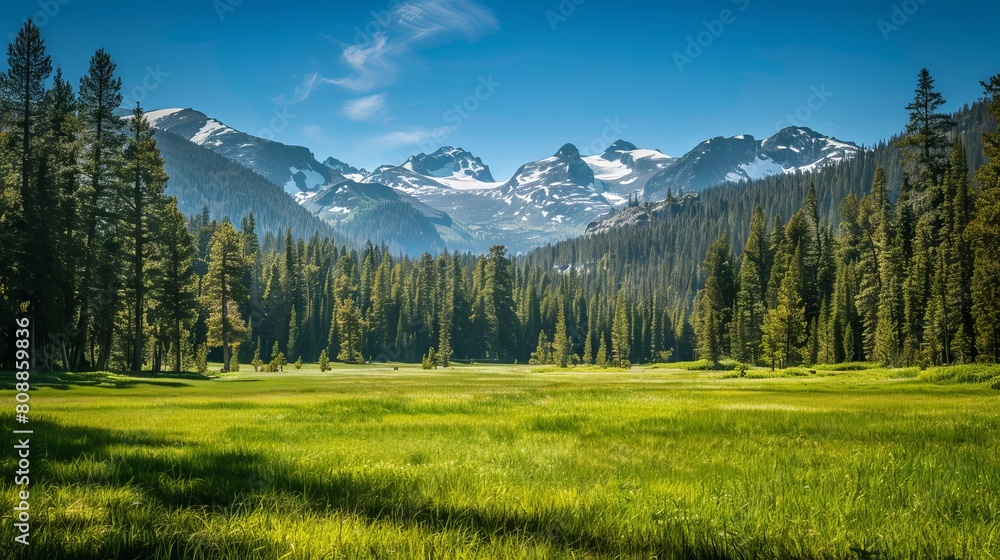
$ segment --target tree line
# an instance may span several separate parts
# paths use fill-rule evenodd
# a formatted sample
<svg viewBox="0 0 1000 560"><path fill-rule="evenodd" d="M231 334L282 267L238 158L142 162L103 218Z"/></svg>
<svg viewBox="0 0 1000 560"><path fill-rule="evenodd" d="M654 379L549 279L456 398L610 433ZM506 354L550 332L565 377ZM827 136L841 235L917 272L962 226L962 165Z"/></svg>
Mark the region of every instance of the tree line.
<svg viewBox="0 0 1000 560"><path fill-rule="evenodd" d="M228 218L213 220L207 208L188 220L179 210L177 199L164 195L168 179L156 138L175 146L170 137L154 133L138 105L128 117L120 117L121 83L110 55L101 49L92 56L88 73L75 89L53 65L38 28L28 21L8 49L8 68L0 81L0 150L0 221L4 226L0 282L0 321L26 313L34 320L37 366L71 370L104 369L137 370L191 369L212 356L229 368L248 362L336 359L348 362L431 359L445 365L451 358L529 361L542 331L556 335L559 361L606 359L618 363L653 355L672 335L636 329L634 345L625 322L646 318L659 325L666 302L625 310L624 293L584 299L570 277L515 267L502 245L483 255L442 253L414 258L394 256L386 246L348 247L316 232L307 240L287 229L282 238L268 231L260 241L254 214L243 216L238 229ZM4 357L9 356L10 339L2 340ZM609 325L602 337L597 324Z"/></svg>
<svg viewBox="0 0 1000 560"><path fill-rule="evenodd" d="M877 168L869 191L860 198L851 193L840 202L837 230L820 219L815 187L810 188L804 204L785 224L778 215L769 223L759 206L753 210L748 235L739 260L732 253L728 236L722 236L710 247L703 265L707 278L696 298L695 326L700 357L715 362L724 357L776 366L862 360L897 366L997 361L1000 356L1000 291L996 288L1000 275L996 258L1000 253L1000 190L1000 132L982 136L983 163L970 178L968 151L952 117L939 111L944 101L927 69L920 72L905 134L895 142L901 153L902 185L893 202L886 170ZM991 101L986 111L995 119L1000 118L999 75L982 85Z"/></svg>
<svg viewBox="0 0 1000 560"><path fill-rule="evenodd" d="M816 185L776 196L781 187L771 180L703 193L701 200L679 199L656 222L576 239L512 258L500 244L484 255L442 252L409 258L382 244L346 244L327 230L309 232L306 218L280 231L272 214L262 227L255 212L239 216L239 227L207 206L188 218L166 190L168 178L159 149L185 150L175 137L154 133L137 105L128 117L117 116L122 87L109 54L99 49L76 89L53 67L37 28L28 21L8 49L8 70L0 78L0 236L0 322L25 313L33 318L39 366L65 369L204 370L207 360L219 360L228 371L242 364L278 369L295 362L423 361L427 367L465 360L628 367L631 363L732 357L747 362L777 365L820 361L875 360L893 364L997 359L998 274L992 255L999 254L997 170L1000 143L995 132L981 137L982 159L970 156L965 143L987 113L997 118L997 77L985 85L994 102L967 109L964 129L937 111L943 101L923 72L906 134L841 165L809 176ZM843 192L836 230L830 223L830 197ZM228 176L239 177L242 171L211 162ZM969 163L980 163L974 183L968 175ZM8 363L10 339L2 339L2 357ZM800 205L784 222L790 199ZM870 174L870 192L857 185Z"/></svg>

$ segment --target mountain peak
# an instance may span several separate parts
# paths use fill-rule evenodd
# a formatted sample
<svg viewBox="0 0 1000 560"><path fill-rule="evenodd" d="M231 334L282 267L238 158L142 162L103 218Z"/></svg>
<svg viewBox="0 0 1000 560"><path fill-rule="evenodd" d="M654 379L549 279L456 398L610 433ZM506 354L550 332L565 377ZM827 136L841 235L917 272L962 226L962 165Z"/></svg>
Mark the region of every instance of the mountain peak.
<svg viewBox="0 0 1000 560"><path fill-rule="evenodd" d="M575 145L571 143L567 143L560 148L553 157L567 158L574 159L580 157L580 153L578 149Z"/></svg>
<svg viewBox="0 0 1000 560"><path fill-rule="evenodd" d="M358 169L338 159L331 156L326 159L323 164L348 178L351 178L347 176L362 176L367 175L367 171L364 169Z"/></svg>
<svg viewBox="0 0 1000 560"><path fill-rule="evenodd" d="M605 150L604 154L611 154L616 152L629 151L633 151L638 149L636 145L622 139L619 139L612 144Z"/></svg>
<svg viewBox="0 0 1000 560"><path fill-rule="evenodd" d="M422 153L412 156L404 163L402 167L423 175L431 177L454 177L460 179L471 179L486 182L493 182L494 180L488 166L484 164L480 158L463 149L445 145L429 155Z"/></svg>

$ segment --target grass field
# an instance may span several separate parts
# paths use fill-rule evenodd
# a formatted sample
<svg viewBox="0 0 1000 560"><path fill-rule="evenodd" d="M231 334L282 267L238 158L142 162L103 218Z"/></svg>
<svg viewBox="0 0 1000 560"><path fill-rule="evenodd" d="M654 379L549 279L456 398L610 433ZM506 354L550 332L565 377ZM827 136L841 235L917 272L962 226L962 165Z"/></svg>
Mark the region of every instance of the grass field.
<svg viewBox="0 0 1000 560"><path fill-rule="evenodd" d="M408 366L341 367L326 375L308 367L276 374L242 373L217 378L136 378L106 374L36 376L32 399L32 558L712 558L1000 558L1000 393L996 367L937 370L822 369L778 373L755 369L749 378L732 378L732 373L663 367L614 372L497 366L428 371ZM17 558L11 515L14 504L12 434L2 432L0 557ZM5 373L0 421L13 427L13 386Z"/></svg>

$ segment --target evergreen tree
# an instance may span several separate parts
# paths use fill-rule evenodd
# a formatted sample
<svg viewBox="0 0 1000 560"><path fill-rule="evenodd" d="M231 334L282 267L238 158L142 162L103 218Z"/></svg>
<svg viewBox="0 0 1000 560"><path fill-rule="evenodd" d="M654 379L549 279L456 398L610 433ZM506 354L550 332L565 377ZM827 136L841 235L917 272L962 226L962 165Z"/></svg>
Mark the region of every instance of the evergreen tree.
<svg viewBox="0 0 1000 560"><path fill-rule="evenodd" d="M606 368L609 364L607 356L607 349L605 339L602 335L599 339L599 347L596 358L596 365L601 368Z"/></svg>
<svg viewBox="0 0 1000 560"><path fill-rule="evenodd" d="M876 327L872 358L885 365L900 365L902 345L903 322L905 318L903 295L903 248L901 238L897 235L884 252L880 265L880 294L876 316ZM885 231L880 235L889 235Z"/></svg>
<svg viewBox="0 0 1000 560"><path fill-rule="evenodd" d="M271 372L283 372L283 368L287 363L285 356L280 350L278 341L275 341L271 352L271 358L267 368Z"/></svg>
<svg viewBox="0 0 1000 560"><path fill-rule="evenodd" d="M339 336L340 348L337 359L345 363L363 363L364 359L361 353L362 337L364 328L360 311L354 300L350 298L343 298L337 306L337 323Z"/></svg>
<svg viewBox="0 0 1000 560"><path fill-rule="evenodd" d="M723 236L713 243L709 250L703 267L707 275L706 282L698 303L698 319L696 329L701 357L715 363L729 353L729 332L737 290L732 254L729 247L728 236Z"/></svg>
<svg viewBox="0 0 1000 560"><path fill-rule="evenodd" d="M242 245L242 238L229 221L222 221L212 238L209 255L209 269L204 281L202 296L203 305L208 309L208 335L209 345L223 348L223 371L227 371L230 360L231 345L243 338L246 328L239 314L239 305L245 301L248 295L241 281L246 266Z"/></svg>
<svg viewBox="0 0 1000 560"><path fill-rule="evenodd" d="M152 127L146 119L142 108L137 104L129 123L127 139L124 150L124 160L121 169L121 184L127 185L128 196L125 203L126 229L132 254L133 310L133 341L132 371L141 371L144 353L144 323L146 312L146 290L147 246L152 242L155 232L162 226L157 222L162 219L163 195L167 180L163 167L164 162L158 151Z"/></svg>
<svg viewBox="0 0 1000 560"><path fill-rule="evenodd" d="M52 259L56 257L54 243L46 228L50 226L44 216L53 210L47 177L42 176L44 111L46 94L45 82L52 72L52 64L37 26L28 19L8 47L8 71L0 76L0 105L3 121L2 148L11 156L11 184L18 183L18 189L4 195L3 218L5 225L23 233L10 239L5 235L1 256L3 298L8 299L4 308L10 311L25 301L33 318L32 324L38 334L54 328L56 279L52 274ZM2 318L8 325L13 322L13 314L5 314ZM36 353L32 352L33 368Z"/></svg>
<svg viewBox="0 0 1000 560"><path fill-rule="evenodd" d="M615 311L614 320L612 325L611 350L611 362L614 367L627 368L630 366L630 328L627 311L628 301L624 287L618 293L615 303Z"/></svg>
<svg viewBox="0 0 1000 560"><path fill-rule="evenodd" d="M971 362L973 358L975 333L971 307L971 290L974 258L967 234L973 211L965 145L959 137L954 143L949 167L945 180L944 225L942 229L943 246L947 244L947 250L943 250L943 262L939 263L944 270L936 273L935 277L943 289L942 299L949 340L949 359L963 363Z"/></svg>
<svg viewBox="0 0 1000 560"><path fill-rule="evenodd" d="M150 299L157 319L162 325L161 332L165 333L168 344L173 348L174 372L181 371L182 351L188 338L191 326L197 315L197 285L193 266L194 248L193 239L187 228L185 218L177 208L175 199L170 199L164 206L152 253Z"/></svg>
<svg viewBox="0 0 1000 560"><path fill-rule="evenodd" d="M546 332L543 329L539 334L536 348L529 359L529 363L539 365L552 363L552 344L549 340Z"/></svg>
<svg viewBox="0 0 1000 560"><path fill-rule="evenodd" d="M557 364L562 368L568 367L570 361L571 347L571 342L568 336L567 331L565 306L564 302L560 300L558 304L557 319L555 333L552 345L554 351L553 362Z"/></svg>
<svg viewBox="0 0 1000 560"><path fill-rule="evenodd" d="M121 267L119 261L120 248L116 230L118 225L115 212L121 205L117 180L122 157L124 121L114 113L122 103L121 80L115 76L116 66L106 51L100 49L91 58L88 74L81 79L78 100L79 113L84 127L83 139L87 147L82 161L83 183L81 189L84 237L84 260L78 299L79 306L76 344L72 361L73 369L80 369L87 363L99 369L105 369L110 351L110 337L114 311L114 299L110 293L118 284ZM101 344L101 354L85 361L85 352L96 347L92 342ZM91 308L91 302L102 302L97 308Z"/></svg>
<svg viewBox="0 0 1000 560"><path fill-rule="evenodd" d="M298 339L299 335L299 323L297 309L293 306L291 310L288 327L287 346L287 353L288 359L296 359L300 356Z"/></svg>
<svg viewBox="0 0 1000 560"><path fill-rule="evenodd" d="M444 254L442 258L445 271L442 277L440 299L438 315L439 334L438 343L438 364L445 369L449 366L453 351L451 343L455 308L455 287L456 275L460 273L455 262L447 258Z"/></svg>
<svg viewBox="0 0 1000 560"><path fill-rule="evenodd" d="M259 372L263 363L261 356L261 340L259 336L257 339L257 344L251 362L255 372Z"/></svg>
<svg viewBox="0 0 1000 560"><path fill-rule="evenodd" d="M967 235L973 250L974 263L971 290L971 308L975 329L975 348L980 362L997 363L1000 359L1000 258L1000 191L1000 131L983 135L983 153L989 161L977 170L976 177L979 187L976 197L975 215L968 227ZM1000 120L1000 75L996 75L983 85L989 100L989 113L995 120Z"/></svg>
<svg viewBox="0 0 1000 560"><path fill-rule="evenodd" d="M487 350L491 356L505 359L512 357L512 349L516 347L517 340L518 324L513 297L513 281L510 262L506 255L506 249L503 245L492 246L486 259L484 271L484 283L482 291L486 332Z"/></svg>
<svg viewBox="0 0 1000 560"><path fill-rule="evenodd" d="M906 108L909 113L909 121L906 127L906 133L898 142L898 146L904 149L907 163L914 172L915 177L921 180L924 185L933 185L938 183L947 166L949 141L948 134L955 124L949 116L938 111L945 101L941 93L934 89L934 80L927 69L922 69L919 74L914 100Z"/></svg>
<svg viewBox="0 0 1000 560"><path fill-rule="evenodd" d="M768 311L763 326L763 344L764 354L770 362L773 369L776 365L783 368L788 364L793 364L801 358L801 349L805 339L806 328L805 307L800 295L801 287L800 275L801 267L794 260L781 281L776 307Z"/></svg>
<svg viewBox="0 0 1000 560"><path fill-rule="evenodd" d="M886 174L883 168L876 170L870 193L862 197L856 213L856 222L844 229L857 230L856 239L848 242L855 243L856 257L855 277L859 285L855 295L855 308L859 315L860 338L865 359L873 359L875 355L876 335L878 324L878 312L880 299L882 295L882 281L883 263L890 234L891 207Z"/></svg>
<svg viewBox="0 0 1000 560"><path fill-rule="evenodd" d="M740 270L739 290L736 300L736 312L735 321L736 341L734 352L737 358L743 362L755 363L760 360L761 330L765 312L767 278L770 272L770 250L766 232L767 223L761 208L757 204L751 218L750 233L744 248Z"/></svg>

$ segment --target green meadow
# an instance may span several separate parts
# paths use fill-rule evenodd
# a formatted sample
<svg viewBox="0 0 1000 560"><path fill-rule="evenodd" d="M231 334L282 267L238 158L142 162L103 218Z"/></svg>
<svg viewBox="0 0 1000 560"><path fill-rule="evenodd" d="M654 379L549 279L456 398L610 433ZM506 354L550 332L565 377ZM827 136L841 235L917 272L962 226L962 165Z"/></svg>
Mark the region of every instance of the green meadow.
<svg viewBox="0 0 1000 560"><path fill-rule="evenodd" d="M409 365L340 367L324 374L311 367L272 374L243 371L218 377L131 377L112 374L35 374L31 400L31 545L13 545L14 437L6 427L2 433L0 557L60 559L149 558L259 559L298 558L859 558L1000 558L1000 368L973 366L921 371L872 369L867 366L744 372L703 370L697 363L614 371L503 366L462 366L445 370L425 370ZM15 428L13 382L4 374L2 425Z"/></svg>

